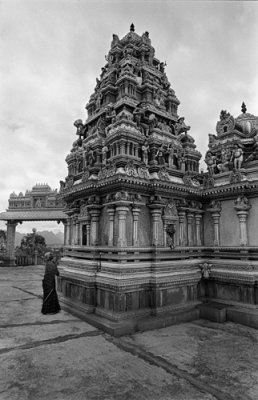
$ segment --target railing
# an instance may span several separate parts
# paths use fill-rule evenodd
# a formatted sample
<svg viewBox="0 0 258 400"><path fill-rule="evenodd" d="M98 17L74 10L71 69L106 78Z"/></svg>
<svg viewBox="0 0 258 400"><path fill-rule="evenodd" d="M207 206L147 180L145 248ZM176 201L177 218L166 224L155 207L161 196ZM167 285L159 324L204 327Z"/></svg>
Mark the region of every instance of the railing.
<svg viewBox="0 0 258 400"><path fill-rule="evenodd" d="M240 246L234 247L217 246L211 247L175 247L173 250L168 247L128 247L124 248L112 247L104 247L84 246L73 245L64 247L64 256L85 260L98 260L114 262L146 262L162 260L163 261L193 259L220 259L251 260L258 260L258 247L244 247Z"/></svg>
<svg viewBox="0 0 258 400"><path fill-rule="evenodd" d="M16 256L16 258L15 262L17 266L21 266L38 265L43 265L45 262L44 257L37 256L36 260L36 264L35 261L35 256L30 256L24 255L26 256Z"/></svg>

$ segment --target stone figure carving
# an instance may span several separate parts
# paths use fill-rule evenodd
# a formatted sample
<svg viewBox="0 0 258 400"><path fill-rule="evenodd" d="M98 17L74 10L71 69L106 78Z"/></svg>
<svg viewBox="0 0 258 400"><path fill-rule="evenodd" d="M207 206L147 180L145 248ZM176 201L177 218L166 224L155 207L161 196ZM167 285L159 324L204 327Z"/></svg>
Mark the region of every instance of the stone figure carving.
<svg viewBox="0 0 258 400"><path fill-rule="evenodd" d="M221 153L221 159L217 166L219 173L221 173L225 172L229 170L229 166L231 153L229 149L225 148L222 148Z"/></svg>
<svg viewBox="0 0 258 400"><path fill-rule="evenodd" d="M209 138L209 147L212 148L216 146L218 142L218 140L216 136L217 135L212 134L208 134Z"/></svg>
<svg viewBox="0 0 258 400"><path fill-rule="evenodd" d="M42 204L41 206L41 201L39 197L36 201L35 206L35 207L40 208L41 208Z"/></svg>
<svg viewBox="0 0 258 400"><path fill-rule="evenodd" d="M96 96L96 108L97 110L100 109L102 97L102 93L99 91Z"/></svg>
<svg viewBox="0 0 258 400"><path fill-rule="evenodd" d="M160 108L164 107L165 103L165 100L164 95L161 90L160 88L158 89L154 92L154 97L153 95L154 104L158 107Z"/></svg>
<svg viewBox="0 0 258 400"><path fill-rule="evenodd" d="M206 154L205 159L206 160L204 160L207 165L208 171L211 175L213 175L215 171L216 163L216 159L217 161L216 155L212 154L212 152L208 151Z"/></svg>
<svg viewBox="0 0 258 400"><path fill-rule="evenodd" d="M76 134L80 136L80 138L83 134L83 126L84 126L82 121L81 119L77 119L74 123L74 125L77 129L77 130Z"/></svg>
<svg viewBox="0 0 258 400"><path fill-rule="evenodd" d="M146 140L142 146L142 160L145 165L149 164L148 163L148 160L149 146L147 141Z"/></svg>
<svg viewBox="0 0 258 400"><path fill-rule="evenodd" d="M184 121L185 118L183 117L179 117L174 127L175 129L175 134L178 135L182 133L186 133L191 127L186 125Z"/></svg>
<svg viewBox="0 0 258 400"><path fill-rule="evenodd" d="M174 224L168 224L166 228L167 235L169 236L170 240L169 247L170 245L171 249L174 249L175 246L174 241L175 229Z"/></svg>
<svg viewBox="0 0 258 400"><path fill-rule="evenodd" d="M202 264L199 265L199 266L201 270L202 276L204 279L208 279L210 275L211 271L212 264L204 263Z"/></svg>
<svg viewBox="0 0 258 400"><path fill-rule="evenodd" d="M108 146L104 145L102 148L102 164L105 165L106 165L107 161L107 158Z"/></svg>
<svg viewBox="0 0 258 400"><path fill-rule="evenodd" d="M113 47L117 44L119 43L119 39L118 35L114 34L112 35L113 37L113 39L111 43L111 47Z"/></svg>
<svg viewBox="0 0 258 400"><path fill-rule="evenodd" d="M134 109L133 114L133 116L136 123L139 128L140 124L141 120L144 115L144 110L139 106L138 106Z"/></svg>
<svg viewBox="0 0 258 400"><path fill-rule="evenodd" d="M243 150L236 144L234 144L232 153L231 157L231 161L233 160L235 170L236 169L240 169L243 161Z"/></svg>
<svg viewBox="0 0 258 400"><path fill-rule="evenodd" d="M156 157L159 165L164 165L165 163L165 156L164 158L165 153L164 144L162 144L159 148L156 154Z"/></svg>
<svg viewBox="0 0 258 400"><path fill-rule="evenodd" d="M217 200L212 200L209 205L209 209L212 209L221 210L221 202Z"/></svg>
<svg viewBox="0 0 258 400"><path fill-rule="evenodd" d="M168 163L169 167L173 167L174 165L174 151L173 144L171 143L168 148Z"/></svg>
<svg viewBox="0 0 258 400"><path fill-rule="evenodd" d="M61 180L60 181L60 192L65 189L65 182Z"/></svg>
<svg viewBox="0 0 258 400"><path fill-rule="evenodd" d="M151 44L151 40L149 38L149 31L148 33L147 31L143 33L142 36L142 41L147 44L149 45Z"/></svg>
<svg viewBox="0 0 258 400"><path fill-rule="evenodd" d="M238 196L234 203L235 203L235 206L237 206L241 208L246 208L247 205L249 208L249 201L247 197L242 195L241 195L239 196Z"/></svg>
<svg viewBox="0 0 258 400"><path fill-rule="evenodd" d="M127 163L127 165L125 167L125 173L129 176L131 176L138 177L138 173L134 165L133 160L129 160Z"/></svg>
<svg viewBox="0 0 258 400"><path fill-rule="evenodd" d="M162 73L166 72L165 71L166 62L160 62L159 67L160 72Z"/></svg>
<svg viewBox="0 0 258 400"><path fill-rule="evenodd" d="M156 127L157 127L157 118L155 114L153 113L152 112L149 116L149 124L150 130L151 130Z"/></svg>
<svg viewBox="0 0 258 400"><path fill-rule="evenodd" d="M94 152L93 151L91 147L89 147L87 154L87 163L90 167L91 166L94 164L95 160Z"/></svg>
<svg viewBox="0 0 258 400"><path fill-rule="evenodd" d="M164 210L164 215L167 217L173 217L178 215L177 211L177 207L175 202L174 200L170 200L167 204Z"/></svg>
<svg viewBox="0 0 258 400"><path fill-rule="evenodd" d="M179 150L178 149L177 156L178 167L181 171L185 172L186 160L186 156L185 151Z"/></svg>

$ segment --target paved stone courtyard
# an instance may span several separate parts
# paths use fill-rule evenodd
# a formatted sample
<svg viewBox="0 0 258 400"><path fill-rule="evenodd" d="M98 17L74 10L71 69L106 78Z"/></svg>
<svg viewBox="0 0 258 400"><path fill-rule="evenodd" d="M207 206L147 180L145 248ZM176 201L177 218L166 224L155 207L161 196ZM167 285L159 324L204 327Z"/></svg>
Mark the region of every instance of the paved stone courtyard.
<svg viewBox="0 0 258 400"><path fill-rule="evenodd" d="M42 292L41 283L44 266L35 267L0 268L0 300L1 304L0 337L0 400L78 400L103 399L180 400L258 400L258 331L253 329L231 323L218 324L201 320L119 338L112 337L63 311L57 315L44 316L40 313Z"/></svg>

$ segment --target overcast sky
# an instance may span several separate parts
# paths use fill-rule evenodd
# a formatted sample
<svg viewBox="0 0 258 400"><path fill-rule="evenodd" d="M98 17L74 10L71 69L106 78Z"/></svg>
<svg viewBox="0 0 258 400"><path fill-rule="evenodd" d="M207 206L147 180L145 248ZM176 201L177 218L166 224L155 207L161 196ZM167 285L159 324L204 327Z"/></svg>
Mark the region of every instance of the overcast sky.
<svg viewBox="0 0 258 400"><path fill-rule="evenodd" d="M73 122L79 118L85 120L87 116L85 108L105 61L105 55L109 51L113 32L121 38L127 34L131 23L135 23L135 31L139 34L148 31L158 59L167 63L166 74L181 103L178 112L192 128L190 134L194 136L199 150L204 154L207 149L208 133L215 133L215 128L221 109L226 109L235 117L240 114L242 100L246 103L248 112L258 115L258 54L257 50L258 32L258 2L175 1L73 0L38 0L28 1L0 0L0 75L1 83L0 106L0 144L1 148L0 167L0 212L7 208L10 193L29 190L37 183L47 183L53 188L59 188L59 181L64 179L67 174L65 159L76 137ZM27 231L32 225L39 229L60 228L57 224L36 222L19 226L18 231ZM0 228L6 226L2 222Z"/></svg>

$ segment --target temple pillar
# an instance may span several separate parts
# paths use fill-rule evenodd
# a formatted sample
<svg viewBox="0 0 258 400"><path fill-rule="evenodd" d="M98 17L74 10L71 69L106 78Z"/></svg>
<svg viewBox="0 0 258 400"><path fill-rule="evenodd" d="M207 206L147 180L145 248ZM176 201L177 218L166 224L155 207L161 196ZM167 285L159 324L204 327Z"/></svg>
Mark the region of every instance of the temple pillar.
<svg viewBox="0 0 258 400"><path fill-rule="evenodd" d="M79 245L81 244L82 235L81 234L81 225L80 221L77 220L76 225L76 244Z"/></svg>
<svg viewBox="0 0 258 400"><path fill-rule="evenodd" d="M67 221L63 221L64 229L64 245L67 245L68 227L68 223Z"/></svg>
<svg viewBox="0 0 258 400"><path fill-rule="evenodd" d="M97 205L89 209L90 216L91 216L90 235L90 245L97 246L98 244L99 225L99 218L101 210L100 211L101 206L97 206Z"/></svg>
<svg viewBox="0 0 258 400"><path fill-rule="evenodd" d="M195 216L196 233L196 244L197 246L201 246L202 245L201 236L201 226L202 214L198 213L196 213Z"/></svg>
<svg viewBox="0 0 258 400"><path fill-rule="evenodd" d="M150 210L152 217L152 245L157 246L158 246L159 242L159 223L161 219L162 210L163 206L159 206L154 204L149 206L152 209Z"/></svg>
<svg viewBox="0 0 258 400"><path fill-rule="evenodd" d="M86 220L86 245L89 246L90 246L90 226L91 228L90 218L87 222Z"/></svg>
<svg viewBox="0 0 258 400"><path fill-rule="evenodd" d="M67 223L67 243L65 244L70 245L72 244L72 221L71 217L69 217Z"/></svg>
<svg viewBox="0 0 258 400"><path fill-rule="evenodd" d="M249 210L251 207L248 200L245 196L239 196L237 200L235 202L235 209L239 220L240 236L240 245L243 246L248 246L247 224L247 221Z"/></svg>
<svg viewBox="0 0 258 400"><path fill-rule="evenodd" d="M212 212L213 225L214 229L214 246L219 246L220 244L220 233L219 235L220 229L220 212Z"/></svg>
<svg viewBox="0 0 258 400"><path fill-rule="evenodd" d="M193 246L193 222L194 214L192 212L188 212L187 215L187 232L188 246Z"/></svg>
<svg viewBox="0 0 258 400"><path fill-rule="evenodd" d="M128 206L123 205L115 207L118 214L118 236L117 245L120 247L124 247L127 245L126 236L126 219L127 213L129 209Z"/></svg>
<svg viewBox="0 0 258 400"><path fill-rule="evenodd" d="M210 203L210 208L207 209L207 211L211 212L211 214L213 221L214 241L214 246L219 246L220 244L220 221L221 209L221 205L220 201L212 200L211 205Z"/></svg>
<svg viewBox="0 0 258 400"><path fill-rule="evenodd" d="M133 220L133 246L137 246L139 245L138 230L138 224L140 212L140 208L138 207L134 207L132 208Z"/></svg>
<svg viewBox="0 0 258 400"><path fill-rule="evenodd" d="M15 234L17 223L16 221L8 221L7 224L7 232L6 241L7 239L6 247L5 266L15 266Z"/></svg>
<svg viewBox="0 0 258 400"><path fill-rule="evenodd" d="M76 245L77 243L77 218L75 217L73 217L72 222L72 245Z"/></svg>
<svg viewBox="0 0 258 400"><path fill-rule="evenodd" d="M186 212L184 211L180 211L178 212L179 222L179 244L180 246L184 246L185 244L184 234L185 220Z"/></svg>
<svg viewBox="0 0 258 400"><path fill-rule="evenodd" d="M240 233L240 245L242 246L246 246L248 245L247 228L247 223L248 211L244 211L244 210L242 211L237 211L237 215L239 219Z"/></svg>
<svg viewBox="0 0 258 400"><path fill-rule="evenodd" d="M115 208L113 207L108 207L107 210L109 217L109 233L108 242L108 246L114 246L114 222Z"/></svg>

